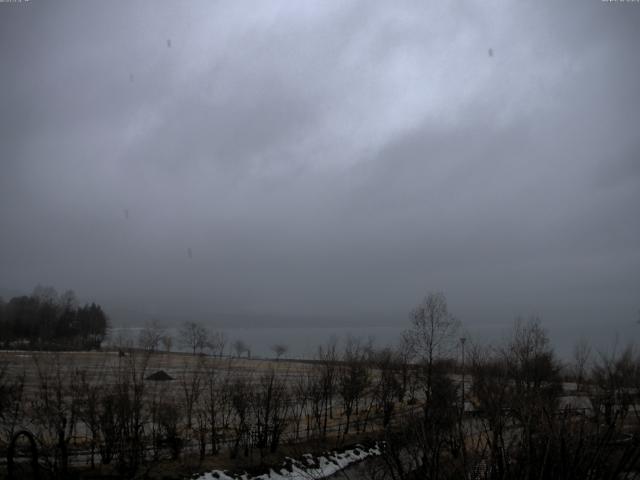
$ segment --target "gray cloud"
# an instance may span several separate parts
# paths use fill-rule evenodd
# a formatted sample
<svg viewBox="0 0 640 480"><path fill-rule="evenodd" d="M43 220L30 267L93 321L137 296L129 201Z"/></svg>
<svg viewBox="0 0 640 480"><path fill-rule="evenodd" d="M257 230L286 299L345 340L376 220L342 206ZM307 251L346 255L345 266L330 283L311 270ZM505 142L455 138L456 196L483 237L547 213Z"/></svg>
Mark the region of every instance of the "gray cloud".
<svg viewBox="0 0 640 480"><path fill-rule="evenodd" d="M523 6L504 2L417 2L393 6L380 2L261 3L153 2L31 2L0 5L0 58L5 72L0 97L1 174L0 179L0 286L7 292L30 290L37 282L75 288L83 298L97 299L116 312L127 310L174 319L186 315L211 318L231 314L274 321L281 317L333 318L341 321L398 323L427 290L445 290L456 313L471 327L507 322L519 313L538 312L552 329L585 321L604 329L633 322L640 291L640 224L637 213L640 197L638 125L640 62L637 51L640 10L635 4L569 2Z"/></svg>

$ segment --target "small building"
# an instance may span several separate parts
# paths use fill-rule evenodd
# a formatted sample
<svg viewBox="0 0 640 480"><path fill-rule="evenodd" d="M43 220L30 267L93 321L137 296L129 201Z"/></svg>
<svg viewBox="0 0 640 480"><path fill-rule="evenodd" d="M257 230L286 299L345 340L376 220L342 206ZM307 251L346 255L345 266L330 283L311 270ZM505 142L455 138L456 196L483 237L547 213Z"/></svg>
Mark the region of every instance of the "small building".
<svg viewBox="0 0 640 480"><path fill-rule="evenodd" d="M167 373L163 370L160 370L146 377L146 380L155 381L169 381L173 380L173 377L172 377Z"/></svg>

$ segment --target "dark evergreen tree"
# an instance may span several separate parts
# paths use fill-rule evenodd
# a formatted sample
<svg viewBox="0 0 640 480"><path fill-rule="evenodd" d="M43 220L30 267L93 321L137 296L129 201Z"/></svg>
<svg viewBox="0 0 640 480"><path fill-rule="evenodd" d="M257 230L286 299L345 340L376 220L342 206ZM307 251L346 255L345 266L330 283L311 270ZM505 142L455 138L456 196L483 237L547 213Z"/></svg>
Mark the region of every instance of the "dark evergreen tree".
<svg viewBox="0 0 640 480"><path fill-rule="evenodd" d="M99 348L106 335L109 320L101 307L94 303L79 307L74 292L70 290L59 296L52 287L37 286L30 296L12 297L7 304L0 299L0 343L6 348L80 349Z"/></svg>

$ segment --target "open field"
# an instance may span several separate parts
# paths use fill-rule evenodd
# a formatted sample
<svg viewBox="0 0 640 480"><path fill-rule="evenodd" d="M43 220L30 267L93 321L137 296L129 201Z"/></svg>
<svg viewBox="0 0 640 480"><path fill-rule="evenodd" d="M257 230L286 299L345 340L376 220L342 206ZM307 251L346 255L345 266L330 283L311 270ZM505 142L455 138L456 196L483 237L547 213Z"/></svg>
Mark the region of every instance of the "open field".
<svg viewBox="0 0 640 480"><path fill-rule="evenodd" d="M149 355L141 351L131 350L123 355L116 351L66 352L2 351L0 351L0 365L4 365L8 374L15 375L25 374L25 383L27 387L34 387L38 382L38 368L46 369L56 365L65 370L79 369L93 375L103 383L114 382L119 372L133 360L139 372L150 374L162 369L175 379L197 368L231 369L236 375L252 375L262 372L272 370L283 376L294 375L302 375L308 372L313 362L308 361L253 359L226 357L196 356L185 353L156 353Z"/></svg>
<svg viewBox="0 0 640 480"><path fill-rule="evenodd" d="M42 462L52 471L76 468L123 473L152 459L166 466L180 460L182 472L186 469L183 459L194 458L191 464L210 468L246 468L281 459L284 452L291 454L325 449L376 436L381 427L382 417L374 387L380 376L373 366L358 372L365 383L345 407L338 393L338 374L344 366L334 360L322 362L213 357L178 353L152 353L136 350L123 352L0 352L0 363L5 390L14 396L5 401L8 408L1 419L0 454L6 459L8 443L16 431L25 430L34 434ZM168 379L153 380L159 372ZM18 450L28 458L27 450Z"/></svg>

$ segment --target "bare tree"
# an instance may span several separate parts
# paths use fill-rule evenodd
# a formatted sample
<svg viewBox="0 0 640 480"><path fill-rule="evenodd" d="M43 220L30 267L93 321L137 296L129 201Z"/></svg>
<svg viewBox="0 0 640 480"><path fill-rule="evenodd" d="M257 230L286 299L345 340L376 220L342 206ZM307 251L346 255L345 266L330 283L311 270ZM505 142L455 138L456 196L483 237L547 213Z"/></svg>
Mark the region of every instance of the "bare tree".
<svg viewBox="0 0 640 480"><path fill-rule="evenodd" d="M503 357L510 383L510 413L522 430L521 440L523 463L528 466L523 474L530 479L538 461L537 454L539 437L544 437L549 414L557 410L558 396L562 389L560 378L560 366L551 347L546 331L541 327L539 319L534 316L527 321L516 320L511 340L500 351Z"/></svg>
<svg viewBox="0 0 640 480"><path fill-rule="evenodd" d="M165 334L161 338L161 342L166 353L170 353L173 343L173 337Z"/></svg>
<svg viewBox="0 0 640 480"><path fill-rule="evenodd" d="M99 409L104 391L104 386L91 376L84 370L79 373L79 410L78 417L84 424L90 435L90 457L91 469L95 468L95 459L96 449L100 442L100 413Z"/></svg>
<svg viewBox="0 0 640 480"><path fill-rule="evenodd" d="M209 420L205 402L199 402L197 406L195 415L196 417L195 435L198 443L200 459L203 460L206 454L207 442L210 430L209 429Z"/></svg>
<svg viewBox="0 0 640 480"><path fill-rule="evenodd" d="M56 439L52 449L54 453L50 467L62 476L67 476L69 449L69 444L74 433L78 416L78 403L79 391L76 387L78 384L77 371L70 366L62 364L60 357L57 355L52 357L48 357L46 362L39 356L33 357L37 372L38 383L36 396L32 405L35 422L43 429L45 442Z"/></svg>
<svg viewBox="0 0 640 480"><path fill-rule="evenodd" d="M118 473L122 476L134 476L139 469L145 455L144 429L149 417L149 410L147 406L147 392L146 373L150 356L148 352L140 353L131 351L128 355L120 359L116 371L116 378L102 398L103 402L100 417L100 427L105 445L103 459L103 463L116 457Z"/></svg>
<svg viewBox="0 0 640 480"><path fill-rule="evenodd" d="M416 383L411 379L414 377L411 363L414 357L413 340L406 330L401 337L396 350L396 359L400 377L400 382L398 392L398 401L403 402L407 393L409 393L409 399L413 404L415 401L415 389L410 387Z"/></svg>
<svg viewBox="0 0 640 480"><path fill-rule="evenodd" d="M239 339L233 343L233 348L235 352L237 357L240 358L245 352L249 352L250 351L248 346L243 340Z"/></svg>
<svg viewBox="0 0 640 480"><path fill-rule="evenodd" d="M234 438L230 453L231 458L237 457L241 446L244 450L245 457L249 455L250 437L250 413L252 397L252 391L250 382L244 377L235 377L229 386L230 400L234 416L233 426L234 430Z"/></svg>
<svg viewBox="0 0 640 480"><path fill-rule="evenodd" d="M161 328L157 320L153 320L150 322L146 322L144 327L140 330L137 341L139 347L152 353L157 351L161 342L164 337L164 329Z"/></svg>
<svg viewBox="0 0 640 480"><path fill-rule="evenodd" d="M388 428L395 408L396 400L402 398L402 370L399 376L397 373L397 363L401 363L396 359L398 358L390 349L386 348L377 353L375 364L379 373L374 384L374 395L378 410L382 412L383 418L383 428Z"/></svg>
<svg viewBox="0 0 640 480"><path fill-rule="evenodd" d="M404 336L423 373L422 378L423 404L421 413L414 411L401 416L397 419L398 429L385 429L386 442L383 455L387 473L393 478L424 478L433 479L444 478L442 460L446 455L455 458L460 456L457 424L460 420L457 390L451 379L441 367L442 360L449 358L454 350L458 323L449 312L445 296L441 293L430 293L424 299L411 313L411 327ZM450 462L451 468L458 462Z"/></svg>
<svg viewBox="0 0 640 480"><path fill-rule="evenodd" d="M404 411L395 416L393 428L383 430L382 457L383 477L399 480L410 479L441 479L466 478L460 472L461 455L452 440L457 436L456 424L457 418L457 392L451 380L445 375L434 375L432 385L432 398L428 409Z"/></svg>
<svg viewBox="0 0 640 480"><path fill-rule="evenodd" d="M223 332L214 332L208 335L207 342L207 348L213 356L217 356L222 357L224 353L225 347L227 343L227 338Z"/></svg>
<svg viewBox="0 0 640 480"><path fill-rule="evenodd" d="M561 389L560 376L560 366L551 347L546 331L542 328L538 318L533 317L527 321L518 318L515 323L512 338L506 347L501 350L508 368L508 373L513 383L512 411L521 417L520 420L529 424L534 427L544 409L551 410L558 394Z"/></svg>
<svg viewBox="0 0 640 480"><path fill-rule="evenodd" d="M289 396L286 384L282 379L278 377L273 369L261 376L254 390L254 397L252 403L256 422L257 445L260 450L262 456L264 456L265 450L268 446L271 453L275 452L278 446L287 421L287 417L289 404Z"/></svg>
<svg viewBox="0 0 640 480"><path fill-rule="evenodd" d="M632 380L637 374L637 361L631 349L609 355L604 355L595 363L591 388L595 387L592 398L593 409L586 412L569 404L560 405L557 398L561 391L558 363L544 331L535 317L527 322L517 320L511 340L503 348L482 350L475 348L471 351L472 393L471 398L475 405L479 424L483 425L484 431L478 434L473 458L480 464L486 462L484 470L494 478L616 478L622 472L633 470L640 454L637 442L622 442L618 440L624 424L624 417L636 391Z"/></svg>
<svg viewBox="0 0 640 480"><path fill-rule="evenodd" d="M174 399L170 396L163 399L160 404L158 411L157 421L160 429L162 442L169 447L171 454L171 458L174 460L178 459L184 445L184 440L180 434L179 422L180 416L180 407Z"/></svg>
<svg viewBox="0 0 640 480"><path fill-rule="evenodd" d="M337 338L332 337L325 346L318 347L318 362L316 366L318 377L318 386L320 390L323 411L322 438L326 437L328 423L328 419L333 417L333 399L336 387L337 367Z"/></svg>
<svg viewBox="0 0 640 480"><path fill-rule="evenodd" d="M320 368L318 367L308 371L306 377L306 393L311 415L307 415L307 439L311 436L312 430L319 436L324 436L323 423L323 413L327 411L325 407L327 398L326 388L327 384Z"/></svg>
<svg viewBox="0 0 640 480"><path fill-rule="evenodd" d="M271 346L271 350L273 351L276 356L276 360L279 360L288 350L288 346L284 344L276 344Z"/></svg>
<svg viewBox="0 0 640 480"><path fill-rule="evenodd" d="M222 404L225 399L225 386L222 382L218 371L211 362L203 372L204 379L203 396L204 404L203 408L208 430L209 438L211 445L211 453L214 454L218 453L218 430L222 425L219 419L223 410Z"/></svg>
<svg viewBox="0 0 640 480"><path fill-rule="evenodd" d="M443 293L430 293L424 299L411 313L411 327L406 336L410 341L414 353L424 367L425 372L424 385L426 404L430 401L435 367L437 359L448 356L454 348L456 336L460 323L449 313L446 298Z"/></svg>
<svg viewBox="0 0 640 480"><path fill-rule="evenodd" d="M294 433L296 441L300 439L300 431L303 418L307 417L307 435L308 437L310 426L310 413L308 409L310 385L310 379L308 375L300 375L295 378L292 390L293 401L291 403L291 415L294 426Z"/></svg>
<svg viewBox="0 0 640 480"><path fill-rule="evenodd" d="M10 374L7 363L0 363L0 427L2 430L2 436L5 444L8 444L16 431L17 427L25 420L25 401L24 397L25 389L25 373L23 372L14 376Z"/></svg>
<svg viewBox="0 0 640 480"><path fill-rule="evenodd" d="M73 290L69 289L60 295L58 302L60 306L63 310L73 310L78 308L79 304L76 294Z"/></svg>
<svg viewBox="0 0 640 480"><path fill-rule="evenodd" d="M600 353L598 358L594 363L591 375L595 388L591 393L591 400L598 418L603 417L604 423L611 428L622 427L631 405L635 408L638 382L640 375L640 363L632 346L631 345L619 352L615 350L611 353Z"/></svg>
<svg viewBox="0 0 640 480"><path fill-rule="evenodd" d="M51 286L45 286L38 284L34 289L31 296L44 303L53 304L58 303L58 294L55 288Z"/></svg>
<svg viewBox="0 0 640 480"><path fill-rule="evenodd" d="M226 363L226 367L222 376L217 380L218 388L217 387L219 422L217 422L221 431L229 432L233 427L232 422L234 415L233 395L234 393L233 385L238 375L234 370L232 361L230 360Z"/></svg>
<svg viewBox="0 0 640 480"><path fill-rule="evenodd" d="M572 367L574 380L576 383L576 388L579 392L582 389L585 378L585 374L589 371L589 364L591 353L591 345L583 338L575 344L573 351L573 363Z"/></svg>
<svg viewBox="0 0 640 480"><path fill-rule="evenodd" d="M483 438L485 439L486 451L480 452L479 457L484 458L498 479L502 476L507 468L505 455L509 446L506 442L509 438L504 434L509 420L507 413L512 404L512 389L507 362L504 356L490 349L473 346L470 352L470 369L473 380L471 384L471 399L475 410L483 413L478 422L483 431Z"/></svg>
<svg viewBox="0 0 640 480"><path fill-rule="evenodd" d="M179 330L179 338L182 346L192 351L194 356L197 352L202 353L207 346L208 332L204 326L196 322L188 321L182 324Z"/></svg>
<svg viewBox="0 0 640 480"><path fill-rule="evenodd" d="M343 414L347 417L343 434L346 436L349 432L351 418L354 413L358 416L358 409L360 400L370 383L370 377L365 358L369 354L359 340L350 337L347 340L343 356L343 360L337 372L337 386L338 392L343 402Z"/></svg>
<svg viewBox="0 0 640 480"><path fill-rule="evenodd" d="M192 369L189 362L185 361L180 378L180 383L183 395L184 403L184 411L186 419L186 428L191 430L194 408L202 392L202 371L203 363L202 359L198 359L196 364Z"/></svg>

